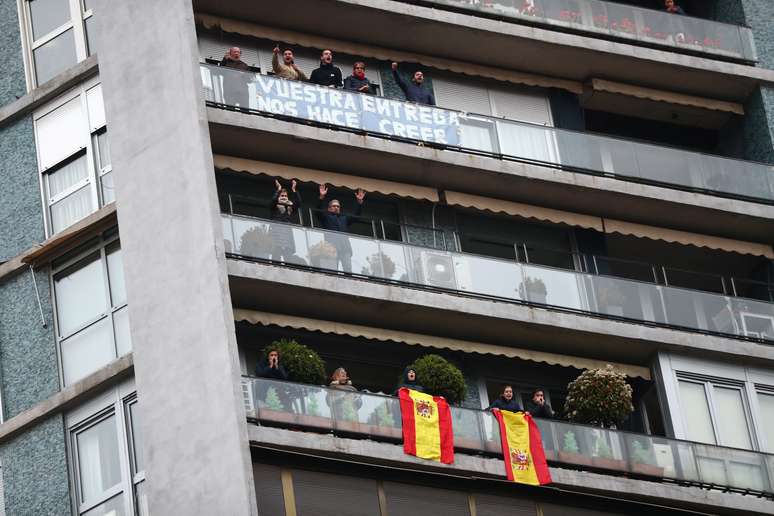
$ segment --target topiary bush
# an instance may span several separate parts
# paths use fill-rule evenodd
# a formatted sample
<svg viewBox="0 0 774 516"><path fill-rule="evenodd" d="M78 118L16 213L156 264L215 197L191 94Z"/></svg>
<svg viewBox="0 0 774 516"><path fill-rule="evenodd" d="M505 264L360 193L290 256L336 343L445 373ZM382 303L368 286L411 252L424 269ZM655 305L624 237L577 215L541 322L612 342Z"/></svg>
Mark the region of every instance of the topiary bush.
<svg viewBox="0 0 774 516"><path fill-rule="evenodd" d="M276 350L280 353L279 363L284 367L291 381L317 385L323 385L325 382L325 363L315 351L291 339L283 339L273 342L262 350L264 361L270 352Z"/></svg>
<svg viewBox="0 0 774 516"><path fill-rule="evenodd" d="M450 403L458 403L464 399L466 388L464 378L460 370L455 366L439 355L431 354L421 357L409 366L416 371L418 379L418 383L424 387L424 392L432 395L443 396Z"/></svg>
<svg viewBox="0 0 774 516"><path fill-rule="evenodd" d="M599 369L586 370L574 380L568 384L568 393L565 404L565 411L570 421L611 427L620 423L626 419L633 410L632 399L632 387L626 383L626 376L615 371L609 363L605 368Z"/></svg>

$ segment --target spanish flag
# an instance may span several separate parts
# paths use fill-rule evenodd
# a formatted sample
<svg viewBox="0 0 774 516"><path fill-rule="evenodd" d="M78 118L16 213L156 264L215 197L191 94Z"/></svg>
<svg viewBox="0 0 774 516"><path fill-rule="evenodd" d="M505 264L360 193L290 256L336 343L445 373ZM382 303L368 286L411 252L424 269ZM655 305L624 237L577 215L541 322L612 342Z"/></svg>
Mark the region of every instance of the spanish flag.
<svg viewBox="0 0 774 516"><path fill-rule="evenodd" d="M539 429L529 414L522 412L515 413L508 411L492 410L499 424L500 433L507 477L511 481L533 485L541 485L553 482L546 461Z"/></svg>
<svg viewBox="0 0 774 516"><path fill-rule="evenodd" d="M405 453L411 455L450 464L454 462L453 434L450 409L447 403L443 397L430 395L406 388L401 388L399 392Z"/></svg>

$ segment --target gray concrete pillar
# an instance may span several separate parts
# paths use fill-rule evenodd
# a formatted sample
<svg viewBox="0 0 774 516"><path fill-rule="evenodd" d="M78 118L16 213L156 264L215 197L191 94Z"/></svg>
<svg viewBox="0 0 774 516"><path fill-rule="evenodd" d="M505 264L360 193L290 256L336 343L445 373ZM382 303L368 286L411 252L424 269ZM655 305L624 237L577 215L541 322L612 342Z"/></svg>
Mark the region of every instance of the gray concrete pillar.
<svg viewBox="0 0 774 516"><path fill-rule="evenodd" d="M129 2L98 0L95 7L97 51L104 95L113 167L135 364L150 510L153 515L245 515L257 513L244 414L239 385L239 367L208 127L200 81L194 21L191 0L136 0Z"/></svg>

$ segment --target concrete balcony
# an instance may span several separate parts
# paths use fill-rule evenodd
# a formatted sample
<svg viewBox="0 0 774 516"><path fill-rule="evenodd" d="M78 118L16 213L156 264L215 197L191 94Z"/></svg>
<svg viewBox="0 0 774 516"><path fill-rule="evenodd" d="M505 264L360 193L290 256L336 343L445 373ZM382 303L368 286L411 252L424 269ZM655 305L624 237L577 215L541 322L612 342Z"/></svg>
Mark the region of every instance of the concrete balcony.
<svg viewBox="0 0 774 516"><path fill-rule="evenodd" d="M769 360L774 358L774 347L759 344L774 342L774 304L765 302L493 258L446 251L239 216L223 215L227 256L282 266L274 267L238 260L228 262L233 306L297 313L334 321L345 312L349 322L417 331L449 332L448 317L455 317L454 334L507 344L516 338L548 351L584 355L593 352L596 358L647 365L656 350L679 349L719 355L736 360ZM279 242L292 242L293 251L283 259L272 255Z"/></svg>
<svg viewBox="0 0 774 516"><path fill-rule="evenodd" d="M713 511L723 513L744 510L754 513L767 513L773 505L774 456L757 452L587 426L552 420L536 420L541 432L545 451L555 483L569 485L587 490L603 491L607 488L629 497L640 498L646 492L652 498L662 498L662 505L697 509L707 503L713 504ZM415 467L456 474L468 471L482 478L504 478L501 442L497 424L490 412L452 407L452 418L456 456L454 465L443 466L404 455L401 447L402 435L400 407L397 398L378 394L352 392L258 378L242 378L242 385L248 420L260 426L251 426L248 433L252 442L282 449L313 449L315 453L344 453L351 457L366 456L374 463L402 463L402 467ZM689 485L710 489L710 500Z"/></svg>
<svg viewBox="0 0 774 516"><path fill-rule="evenodd" d="M362 165L361 170L351 170L356 176L365 172L375 177L532 203L676 229L769 243L774 233L774 176L771 166L630 141L475 115L286 81L202 64L202 77L209 108L210 130L214 151L228 155L272 160L295 165L350 171L354 162Z"/></svg>

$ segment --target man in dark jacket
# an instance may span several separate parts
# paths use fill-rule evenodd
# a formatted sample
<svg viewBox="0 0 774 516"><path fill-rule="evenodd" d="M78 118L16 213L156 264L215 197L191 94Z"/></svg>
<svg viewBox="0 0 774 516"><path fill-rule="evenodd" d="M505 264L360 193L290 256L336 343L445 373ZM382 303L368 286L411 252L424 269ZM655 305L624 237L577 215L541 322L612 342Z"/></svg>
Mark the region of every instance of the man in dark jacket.
<svg viewBox="0 0 774 516"><path fill-rule="evenodd" d="M683 8L676 4L675 0L664 0L665 7L665 11L674 14L685 15Z"/></svg>
<svg viewBox="0 0 774 516"><path fill-rule="evenodd" d="M344 89L346 90L369 94L373 94L373 93L370 81L365 77L365 62L359 61L353 65L353 74L348 77L344 80Z"/></svg>
<svg viewBox="0 0 774 516"><path fill-rule="evenodd" d="M337 199L333 199L328 202L326 208L325 198L327 194L327 186L323 184L319 186L319 196L317 216L320 226L324 229L346 233L349 229L354 219L361 215L365 196L365 191L359 188L355 195L357 203L357 207L354 216L341 215L341 204ZM348 238L344 235L329 234L324 238L337 249L337 258L345 272L351 272L351 265L352 249Z"/></svg>
<svg viewBox="0 0 774 516"><path fill-rule="evenodd" d="M549 404L545 402L544 392L543 389L536 389L533 393L532 400L527 403L527 410L533 417L544 418L548 419L553 418L553 412Z"/></svg>
<svg viewBox="0 0 774 516"><path fill-rule="evenodd" d="M405 97L409 101L435 106L435 100L432 92L428 91L423 85L424 79L423 72L419 70L415 72L411 83L407 84L397 72L398 64L393 61L392 68L393 78L404 93Z"/></svg>
<svg viewBox="0 0 774 516"><path fill-rule="evenodd" d="M279 363L279 352L275 350L270 351L266 360L262 363L257 364L256 369L256 377L267 378L281 380L288 380L288 375L284 368Z"/></svg>
<svg viewBox="0 0 774 516"><path fill-rule="evenodd" d="M333 55L331 50L325 49L321 55L320 67L314 70L310 77L310 82L316 84L323 86L341 88L342 86L342 73L340 69L333 65Z"/></svg>
<svg viewBox="0 0 774 516"><path fill-rule="evenodd" d="M495 408L502 410L505 410L513 412L518 412L523 411L521 401L514 397L512 386L506 385L500 397L495 400L488 408L488 410Z"/></svg>

